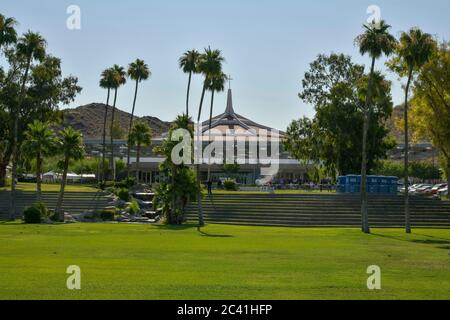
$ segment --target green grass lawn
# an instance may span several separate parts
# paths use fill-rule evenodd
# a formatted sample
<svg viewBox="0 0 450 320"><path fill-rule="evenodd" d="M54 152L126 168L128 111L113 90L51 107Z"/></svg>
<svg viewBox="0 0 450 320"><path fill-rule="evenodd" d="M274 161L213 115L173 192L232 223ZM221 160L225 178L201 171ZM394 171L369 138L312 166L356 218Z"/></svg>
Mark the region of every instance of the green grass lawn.
<svg viewBox="0 0 450 320"><path fill-rule="evenodd" d="M96 188L88 185L67 185L65 189L67 193L68 192L96 192L97 190ZM17 190L24 191L36 191L36 184L34 183L18 183L17 186ZM60 184L42 184L42 191L45 192L59 192L60 190ZM0 191L9 191L11 187L6 187L8 188L0 188Z"/></svg>
<svg viewBox="0 0 450 320"><path fill-rule="evenodd" d="M28 225L0 223L0 299L250 299L450 299L450 230L416 230L413 235L405 235L402 230L373 230L373 235L364 235L356 229L311 229L244 227L209 225L200 234L194 226L175 227L157 226L101 224L43 225ZM66 268L70 265L80 265L82 274L82 290L70 292L66 287ZM382 272L382 291L369 291L366 286L368 265L379 265Z"/></svg>

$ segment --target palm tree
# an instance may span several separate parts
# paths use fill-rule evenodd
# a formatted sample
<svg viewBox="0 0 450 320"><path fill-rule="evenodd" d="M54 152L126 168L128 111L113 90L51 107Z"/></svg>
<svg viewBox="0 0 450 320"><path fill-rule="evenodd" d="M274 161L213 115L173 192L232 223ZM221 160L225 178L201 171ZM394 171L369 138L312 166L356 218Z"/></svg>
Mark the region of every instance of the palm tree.
<svg viewBox="0 0 450 320"><path fill-rule="evenodd" d="M359 47L361 55L368 53L372 60L371 68L368 87L364 109L363 146L362 154L361 189L361 204L362 226L362 231L366 233L370 233L368 217L367 175L367 139L373 91L374 74L375 64L376 60L384 54L388 56L395 50L396 40L388 31L391 27L382 21L378 24L374 24L364 25L365 32L356 38L356 42Z"/></svg>
<svg viewBox="0 0 450 320"><path fill-rule="evenodd" d="M114 72L112 68L110 68L103 71L101 75L100 83L100 87L107 90L107 97L104 114L103 130L102 151L102 163L101 180L103 184L105 183L106 175L105 152L106 154L106 133L107 119L109 104L111 90L114 86Z"/></svg>
<svg viewBox="0 0 450 320"><path fill-rule="evenodd" d="M411 226L409 206L409 190L408 186L409 178L409 136L408 111L409 93L414 74L419 71L429 60L437 43L430 34L422 32L419 28L413 28L408 32L404 32L401 34L399 43L396 50L397 56L389 63L392 70L396 72L401 76L407 76L407 83L405 89L404 114L405 148L404 164L405 176L405 230L407 234L411 233Z"/></svg>
<svg viewBox="0 0 450 320"><path fill-rule="evenodd" d="M0 15L0 48L5 45L14 44L17 40L17 34L15 28L15 27L17 23L15 19L10 17L11 18L7 18L1 14Z"/></svg>
<svg viewBox="0 0 450 320"><path fill-rule="evenodd" d="M140 122L133 127L131 132L129 136L129 140L128 142L129 146L136 146L136 152L137 156L136 161L136 182L139 183L140 163L141 148L144 147L150 146L151 142L151 130L149 126L145 123Z"/></svg>
<svg viewBox="0 0 450 320"><path fill-rule="evenodd" d="M215 92L223 92L225 88L225 84L228 78L222 71L220 74L212 76L211 80L207 89L211 91L211 102L210 109L209 124L208 129L209 127L209 140L211 140L212 119L213 115L214 98ZM210 165L208 161L208 181L210 181Z"/></svg>
<svg viewBox="0 0 450 320"><path fill-rule="evenodd" d="M74 160L76 161L84 159L84 148L82 134L71 127L68 127L61 131L60 132L60 136L58 140L58 149L64 157L63 162L63 175L61 181L61 185L58 199L55 211L59 221L64 221L64 214L62 210L62 206L67 178L68 170L70 161Z"/></svg>
<svg viewBox="0 0 450 320"><path fill-rule="evenodd" d="M136 58L136 61L130 64L128 70L128 75L131 79L135 81L135 91L132 110L129 127L128 136L130 136L133 126L134 115L139 83L143 80L147 80L151 76L151 72L147 64L142 60ZM131 147L132 146L128 145L127 156L127 175L129 175L130 161L130 155Z"/></svg>
<svg viewBox="0 0 450 320"><path fill-rule="evenodd" d="M198 72L202 73L204 77L203 89L202 91L197 120L198 126L202 127L200 123L202 109L205 93L207 89L210 85L212 78L222 73L222 64L225 60L222 55L220 50L212 50L209 46L199 58L198 63ZM200 227L204 226L204 221L202 209L201 196L201 188L200 165L199 161L201 157L199 157L196 166L197 179L198 191L198 207L199 225ZM197 136L197 140L200 146L198 151L201 155L201 147L200 134L201 128L198 129Z"/></svg>
<svg viewBox="0 0 450 320"><path fill-rule="evenodd" d="M110 131L110 137L111 159L110 164L112 167L112 178L114 182L116 178L115 162L114 157L114 139L113 132L115 116L115 112L117 97L118 88L126 83L126 73L124 68L118 65L114 65L112 69L114 74L113 81L113 88L115 91L114 95L114 99L112 111Z"/></svg>
<svg viewBox="0 0 450 320"><path fill-rule="evenodd" d="M52 130L50 129L48 124L37 120L34 121L34 122L28 125L28 130L25 134L26 136L23 148L25 153L30 157L35 157L36 161L36 168L37 190L36 198L37 202L40 202L42 197L42 170L43 158L50 155L54 151L55 143L56 143L54 134Z"/></svg>
<svg viewBox="0 0 450 320"><path fill-rule="evenodd" d="M15 204L17 172L18 154L18 137L19 115L25 96L25 87L27 82L32 61L35 60L42 61L45 57L46 42L40 34L29 31L19 39L17 46L17 54L25 59L25 71L22 80L17 109L14 115L14 121L13 132L14 136L13 147L12 175L10 209L10 217L13 221L15 218Z"/></svg>
<svg viewBox="0 0 450 320"><path fill-rule="evenodd" d="M179 66L183 71L185 73L189 74L187 90L186 105L186 114L189 118L189 100L190 90L192 75L194 73L198 73L197 68L198 61L200 56L200 53L196 50L195 49L187 51L180 57L179 62Z"/></svg>

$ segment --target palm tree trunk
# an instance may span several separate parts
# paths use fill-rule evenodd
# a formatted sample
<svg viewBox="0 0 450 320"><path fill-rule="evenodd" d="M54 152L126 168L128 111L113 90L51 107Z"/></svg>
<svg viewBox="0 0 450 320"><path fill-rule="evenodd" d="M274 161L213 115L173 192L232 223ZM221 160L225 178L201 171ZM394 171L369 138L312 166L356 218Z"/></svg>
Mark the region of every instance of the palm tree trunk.
<svg viewBox="0 0 450 320"><path fill-rule="evenodd" d="M112 171L112 181L115 181L116 178L114 154L114 146L113 127L115 116L115 110L117 98L117 87L115 90L113 107L112 110L111 124L110 131L110 140L111 158L110 164Z"/></svg>
<svg viewBox="0 0 450 320"><path fill-rule="evenodd" d="M192 71L189 74L188 85L187 89L186 106L186 114L188 118L189 116L189 103L190 89L191 85Z"/></svg>
<svg viewBox="0 0 450 320"><path fill-rule="evenodd" d="M203 146L202 142L200 138L202 134L200 131L202 131L202 127L200 123L201 118L201 114L203 102L206 90L206 79L203 86L203 88L199 109L197 121L199 127L197 131L197 142L200 149L198 150L198 154L199 158L197 159L196 168L197 180L198 192L197 196L198 212L199 227L203 227L204 225L204 220L202 206L202 193L201 188L200 165L200 160L202 157L202 152Z"/></svg>
<svg viewBox="0 0 450 320"><path fill-rule="evenodd" d="M141 147L139 143L137 145L137 150L136 167L136 183L139 184L140 182L139 176L140 170L140 159Z"/></svg>
<svg viewBox="0 0 450 320"><path fill-rule="evenodd" d="M128 139L130 137L133 125L134 115L136 102L137 98L138 88L139 81L137 79L136 81L135 92L134 97L132 110L129 127L128 135ZM127 177L129 177L130 171L130 161L131 145L128 140L127 157Z"/></svg>
<svg viewBox="0 0 450 320"><path fill-rule="evenodd" d="M22 81L20 97L16 112L15 112L13 133L14 132L13 146L12 173L12 179L11 186L9 215L11 220L15 220L16 212L16 193L17 173L18 151L19 153L18 140L18 131L20 112L22 105L25 93L25 87L28 77L29 69L30 69L32 53L27 57L27 63L23 79Z"/></svg>
<svg viewBox="0 0 450 320"><path fill-rule="evenodd" d="M37 190L36 199L38 203L41 202L42 198L42 181L41 177L42 169L42 158L40 152L38 152L36 160L36 172L37 186Z"/></svg>
<svg viewBox="0 0 450 320"><path fill-rule="evenodd" d="M108 87L107 100L104 115L103 132L103 136L102 155L102 174L101 172L102 178L101 176L103 185L104 184L106 179L106 166L105 162L106 144L106 133L107 119L108 111L110 96L110 90Z"/></svg>
<svg viewBox="0 0 450 320"><path fill-rule="evenodd" d="M65 189L69 164L69 160L67 157L64 162L64 167L63 174L61 182L60 190L56 207L55 212L60 222L64 222L64 214L62 208L63 200Z"/></svg>
<svg viewBox="0 0 450 320"><path fill-rule="evenodd" d="M373 89L373 82L375 62L375 58L373 58L372 62L367 94L366 99L364 111L363 141L362 160L361 183L361 203L362 225L362 231L367 234L370 234L370 229L368 217L368 204L367 181L367 140L369 124L371 103L371 97Z"/></svg>
<svg viewBox="0 0 450 320"><path fill-rule="evenodd" d="M409 90L412 78L413 69L410 67L407 84L405 90L405 104L404 109L405 143L405 155L404 159L405 181L405 230L407 234L411 234L411 222L409 206L409 136L408 113L408 104Z"/></svg>
<svg viewBox="0 0 450 320"><path fill-rule="evenodd" d="M215 90L212 90L211 99L210 111L209 124L208 129L209 127L209 142L211 141L211 137L212 121L213 114L214 96ZM211 170L210 157L208 157L208 182L210 181L211 177Z"/></svg>

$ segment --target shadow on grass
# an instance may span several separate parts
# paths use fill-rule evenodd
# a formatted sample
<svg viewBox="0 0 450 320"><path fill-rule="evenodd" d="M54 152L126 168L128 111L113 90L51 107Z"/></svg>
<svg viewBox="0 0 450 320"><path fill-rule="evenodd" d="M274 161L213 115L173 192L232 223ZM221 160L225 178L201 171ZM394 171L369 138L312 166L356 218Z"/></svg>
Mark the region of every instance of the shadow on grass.
<svg viewBox="0 0 450 320"><path fill-rule="evenodd" d="M400 241L419 244L430 245L440 245L435 247L436 249L450 250L450 239L443 238L426 235L422 234L418 234L416 235L429 238L433 238L431 239L420 240L418 239L405 239L394 236L385 235L373 233L371 234L374 236Z"/></svg>
<svg viewBox="0 0 450 320"><path fill-rule="evenodd" d="M154 226L162 230L167 231L180 231L187 230L196 229L201 236L215 238L231 238L235 236L229 235L212 234L204 231L197 224L193 224L173 225L167 225L159 224Z"/></svg>

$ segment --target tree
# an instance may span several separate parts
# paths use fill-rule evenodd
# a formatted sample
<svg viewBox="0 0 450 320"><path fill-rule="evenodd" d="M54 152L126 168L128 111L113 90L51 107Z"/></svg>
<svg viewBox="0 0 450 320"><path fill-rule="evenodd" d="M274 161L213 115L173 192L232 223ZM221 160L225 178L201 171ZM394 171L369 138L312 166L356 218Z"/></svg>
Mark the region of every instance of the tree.
<svg viewBox="0 0 450 320"><path fill-rule="evenodd" d="M17 23L15 19L11 17L5 17L4 15L0 14L0 49L1 47L16 43L17 39L17 33L15 29L15 27Z"/></svg>
<svg viewBox="0 0 450 320"><path fill-rule="evenodd" d="M128 141L129 146L136 146L136 182L139 183L140 163L141 148L146 147L151 145L151 130L148 124L140 122L135 125L132 130L129 136Z"/></svg>
<svg viewBox="0 0 450 320"><path fill-rule="evenodd" d="M192 74L197 73L198 73L197 66L200 55L200 53L196 50L195 49L187 51L180 57L179 62L179 66L181 70L185 73L189 74L187 90L186 105L186 115L189 116L189 100L190 90L191 84Z"/></svg>
<svg viewBox="0 0 450 320"><path fill-rule="evenodd" d="M126 133L125 132L125 131L117 120L116 119L112 125L112 137L115 139L124 139Z"/></svg>
<svg viewBox="0 0 450 320"><path fill-rule="evenodd" d="M310 69L306 72L302 84L303 88L299 95L303 101L314 105L316 113L313 119L305 118L293 121L287 130L284 146L295 159L309 164L311 160L317 164L321 163L331 176L353 174L360 172L362 157L362 135L364 116L363 111L369 78L364 72L364 67L353 63L350 57L340 54L333 54L329 56L321 55L310 65ZM390 117L392 112L391 83L378 73L375 73L373 84L374 92L372 97L373 105L368 128L369 136L367 152L367 167L369 172L373 169L377 160L385 157L388 150L395 146L395 142L387 136L389 132L385 124Z"/></svg>
<svg viewBox="0 0 450 320"><path fill-rule="evenodd" d="M24 152L26 153L28 157L34 157L36 160L36 167L37 190L36 198L37 202L41 202L42 194L42 171L43 159L48 156L52 154L55 150L55 137L53 131L49 127L49 125L38 120L35 120L33 123L28 125L28 130L26 133L26 138L23 147Z"/></svg>
<svg viewBox="0 0 450 320"><path fill-rule="evenodd" d="M211 136L212 122L213 114L214 98L215 92L223 92L225 88L225 83L227 79L227 76L222 72L220 73L212 76L210 82L208 86L208 90L211 91L211 103L210 108L209 123L208 127L209 131L209 140L211 140ZM208 181L210 181L210 164L208 160Z"/></svg>
<svg viewBox="0 0 450 320"><path fill-rule="evenodd" d="M59 151L63 157L61 164L63 171L60 190L56 207L55 212L57 217L59 221L64 222L64 213L62 207L69 165L71 160L77 161L84 158L84 147L82 135L80 132L75 130L71 127L68 127L61 131L60 132L60 136L58 140L57 146Z"/></svg>
<svg viewBox="0 0 450 320"><path fill-rule="evenodd" d="M373 83L375 68L375 63L384 53L387 57L394 51L396 44L396 40L389 32L390 26L383 21L376 23L365 25L364 24L365 32L357 37L356 42L359 47L361 55L368 53L372 60L365 104L363 110L364 114L363 137L362 160L361 179L361 205L362 227L362 231L366 233L370 233L370 228L368 218L367 173L367 138L369 123L369 118L371 110L371 100L373 92Z"/></svg>
<svg viewBox="0 0 450 320"><path fill-rule="evenodd" d="M404 160L405 164L405 181L409 181L408 171L409 163L409 137L408 114L409 92L414 77L428 61L436 45L436 43L430 34L425 33L417 28L413 28L406 32L402 32L399 43L396 49L396 55L388 62L388 66L401 77L407 76L407 83L405 87L404 117L405 145L405 156ZM409 189L405 187L405 230L407 234L411 233L411 229L409 205Z"/></svg>
<svg viewBox="0 0 450 320"><path fill-rule="evenodd" d="M442 44L435 49L428 62L422 67L414 86L414 97L411 102L410 123L415 139L427 138L431 140L435 148L439 150L444 163L443 170L447 178L448 183L450 186L450 57L449 42Z"/></svg>
<svg viewBox="0 0 450 320"><path fill-rule="evenodd" d="M170 224L180 224L183 220L185 209L188 203L195 200L200 201L202 192L198 188L196 173L185 163L176 165L172 158L173 155L172 150L181 142L174 140L174 133L179 129L185 130L189 133L191 140L190 148L193 149L193 132L192 119L185 115L177 117L170 129L167 137L162 144L154 149L155 153L161 155L166 159L160 166L160 172L164 173L169 179L165 181L157 188L154 202L155 208L162 208L166 222ZM200 193L200 198L197 197Z"/></svg>
<svg viewBox="0 0 450 320"><path fill-rule="evenodd" d="M114 134L113 130L114 126L113 126L115 119L115 110L116 106L118 89L126 83L126 73L124 68L118 65L114 65L112 69L113 75L113 83L112 81L114 92L114 99L111 118L110 137L111 160L110 162L112 166L112 180L114 181L116 178L116 172L114 164L114 138L113 134Z"/></svg>
<svg viewBox="0 0 450 320"><path fill-rule="evenodd" d="M25 59L25 68L22 80L17 109L15 110L13 118L14 118L13 133L14 138L13 143L13 152L12 175L11 191L10 210L10 217L13 221L15 219L16 209L15 201L16 195L17 169L18 157L18 152L19 148L18 143L18 132L20 112L23 107L23 105L26 93L26 84L28 80L29 72L31 66L32 60L42 61L45 57L46 42L40 34L29 31L19 39L17 46L17 54Z"/></svg>
<svg viewBox="0 0 450 320"><path fill-rule="evenodd" d="M133 127L134 114L137 97L139 83L144 80L147 80L151 75L148 65L142 60L136 58L136 61L130 64L128 70L128 75L131 79L135 81L135 91L132 110L129 127L128 136L130 135ZM131 147L132 146L128 145L127 154L127 175L129 175L130 159L130 155Z"/></svg>
<svg viewBox="0 0 450 320"><path fill-rule="evenodd" d="M212 78L222 73L222 64L225 60L222 55L220 50L212 50L209 46L199 58L198 65L198 71L204 76L204 80L200 103L198 113L197 122L200 127L202 109L205 93L207 89L210 85ZM197 198L200 200L201 196L200 192L201 188L200 163L196 163L196 167L198 190L199 193ZM202 209L202 205L201 201L198 201L198 207L199 225L200 227L204 226L204 221ZM197 137L200 145L200 137ZM197 162L201 161L199 158ZM201 131L201 129L197 131Z"/></svg>
<svg viewBox="0 0 450 320"><path fill-rule="evenodd" d="M106 165L105 161L106 147L106 132L107 120L109 104L111 90L114 88L114 71L111 67L102 72L100 82L100 87L107 90L107 97L104 114L103 130L102 151L102 184L104 184L106 179L105 175L106 169L105 165Z"/></svg>

